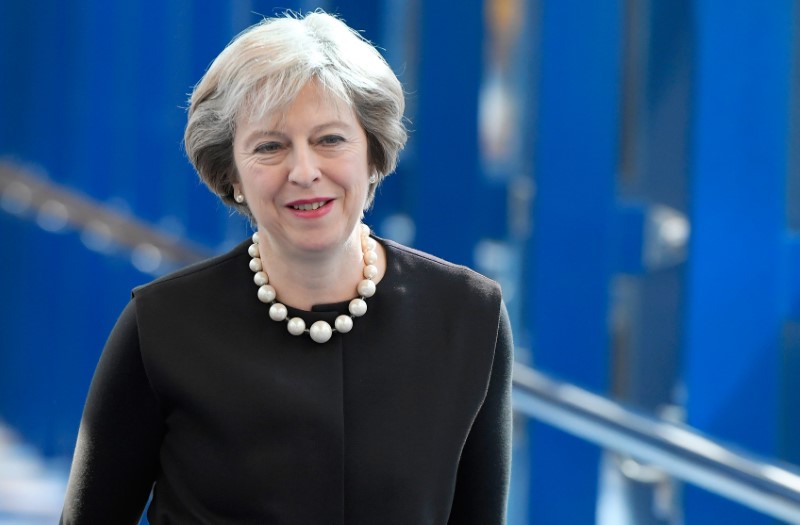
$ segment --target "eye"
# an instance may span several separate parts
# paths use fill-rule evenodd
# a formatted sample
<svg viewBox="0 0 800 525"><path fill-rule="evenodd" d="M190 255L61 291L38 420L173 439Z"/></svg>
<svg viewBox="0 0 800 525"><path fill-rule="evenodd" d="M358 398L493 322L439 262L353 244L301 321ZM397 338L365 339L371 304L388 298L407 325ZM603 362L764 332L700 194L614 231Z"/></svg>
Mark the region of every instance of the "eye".
<svg viewBox="0 0 800 525"><path fill-rule="evenodd" d="M343 137L338 135L324 135L319 141L320 144L326 146L334 146L346 141Z"/></svg>
<svg viewBox="0 0 800 525"><path fill-rule="evenodd" d="M263 154L269 154L278 152L284 146L278 142L267 142L257 145L254 149L254 153Z"/></svg>

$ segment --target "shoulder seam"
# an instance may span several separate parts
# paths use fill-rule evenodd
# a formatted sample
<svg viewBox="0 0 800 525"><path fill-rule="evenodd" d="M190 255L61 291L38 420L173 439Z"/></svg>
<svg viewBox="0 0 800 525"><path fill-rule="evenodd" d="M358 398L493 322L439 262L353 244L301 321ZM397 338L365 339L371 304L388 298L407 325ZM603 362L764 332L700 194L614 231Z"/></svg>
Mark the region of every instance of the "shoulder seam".
<svg viewBox="0 0 800 525"><path fill-rule="evenodd" d="M410 255L419 257L442 266L450 268L456 268L473 272L479 275L481 274L468 266L451 262L421 251L400 244L390 240L381 239L386 245L398 251L401 251Z"/></svg>
<svg viewBox="0 0 800 525"><path fill-rule="evenodd" d="M138 292L144 289L154 287L199 273L211 269L241 255L233 250L228 253L222 254L199 262L192 266L181 269L170 275L166 275L152 281L133 288L131 295L133 296Z"/></svg>

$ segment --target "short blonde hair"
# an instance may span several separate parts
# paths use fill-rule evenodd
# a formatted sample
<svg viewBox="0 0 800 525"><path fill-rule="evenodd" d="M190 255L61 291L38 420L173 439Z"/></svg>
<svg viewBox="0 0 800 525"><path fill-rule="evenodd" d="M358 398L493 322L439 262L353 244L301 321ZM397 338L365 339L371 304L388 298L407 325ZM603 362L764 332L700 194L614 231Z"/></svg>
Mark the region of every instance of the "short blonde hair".
<svg viewBox="0 0 800 525"><path fill-rule="evenodd" d="M233 140L237 118L247 115L252 119L285 109L309 81L316 79L326 92L337 97L353 109L368 139L368 162L378 181L370 185L365 209L372 205L377 185L395 169L399 152L405 145L407 134L403 121L404 97L401 84L379 52L358 33L337 18L319 10L303 16L289 12L283 17L265 19L242 32L217 56L191 94L184 140L186 153L205 184L226 203L253 220L247 205L235 203L232 184L238 180L233 157Z"/></svg>

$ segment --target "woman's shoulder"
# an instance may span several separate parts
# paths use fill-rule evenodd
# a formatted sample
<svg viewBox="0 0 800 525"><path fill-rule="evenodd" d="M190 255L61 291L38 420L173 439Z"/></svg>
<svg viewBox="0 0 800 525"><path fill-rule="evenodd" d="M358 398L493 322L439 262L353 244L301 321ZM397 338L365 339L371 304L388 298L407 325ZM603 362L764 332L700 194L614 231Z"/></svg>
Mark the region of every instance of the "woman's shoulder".
<svg viewBox="0 0 800 525"><path fill-rule="evenodd" d="M460 291L465 294L485 296L495 298L499 302L501 295L499 284L489 278L466 266L451 262L426 252L400 244L390 240L380 239L388 253L387 259L392 268L388 271L396 272L401 280L407 280L426 287L446 287L451 294Z"/></svg>
<svg viewBox="0 0 800 525"><path fill-rule="evenodd" d="M206 286L215 280L226 277L230 272L231 266L246 266L249 259L247 252L247 247L250 243L249 239L238 244L227 252L213 257L208 258L162 276L148 283L135 287L132 292L132 297L137 297L165 291L190 287L201 283Z"/></svg>

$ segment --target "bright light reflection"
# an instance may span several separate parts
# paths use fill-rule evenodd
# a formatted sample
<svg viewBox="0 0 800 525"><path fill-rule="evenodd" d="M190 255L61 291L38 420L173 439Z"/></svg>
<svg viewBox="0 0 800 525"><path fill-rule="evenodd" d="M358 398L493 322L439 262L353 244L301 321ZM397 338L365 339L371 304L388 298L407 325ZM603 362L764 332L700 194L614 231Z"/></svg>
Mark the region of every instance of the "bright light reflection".
<svg viewBox="0 0 800 525"><path fill-rule="evenodd" d="M779 483L787 486L796 491L800 492L800 475L795 474L786 470L770 465L766 465L762 467L762 474L767 478Z"/></svg>

